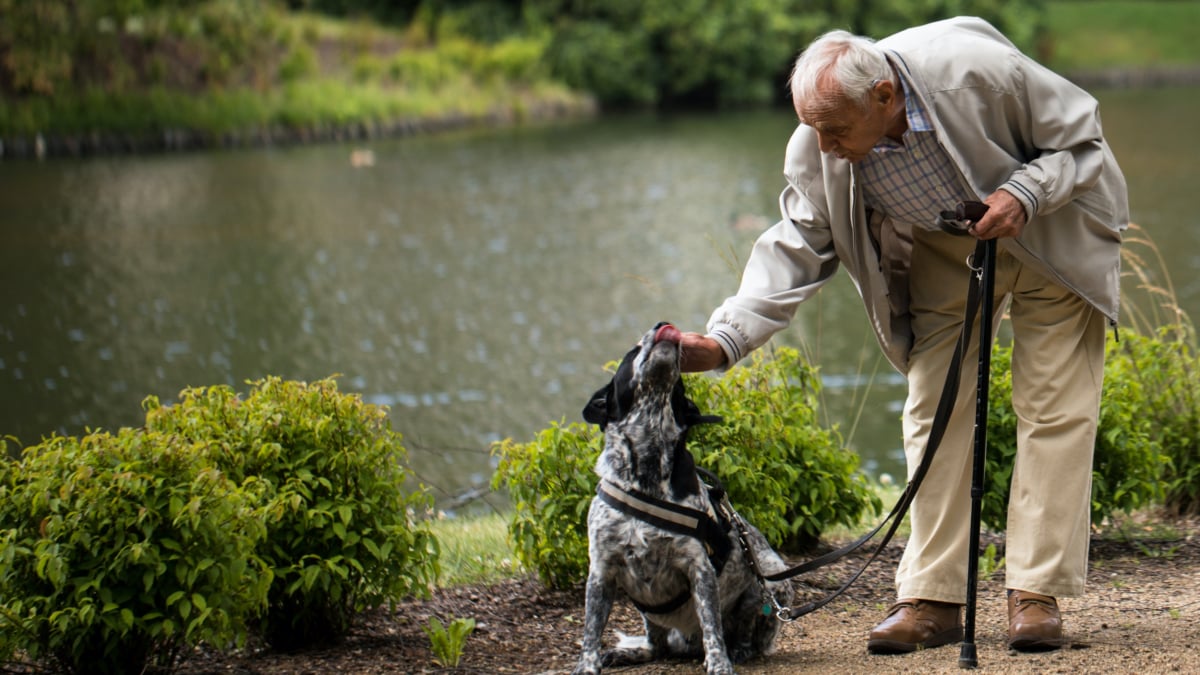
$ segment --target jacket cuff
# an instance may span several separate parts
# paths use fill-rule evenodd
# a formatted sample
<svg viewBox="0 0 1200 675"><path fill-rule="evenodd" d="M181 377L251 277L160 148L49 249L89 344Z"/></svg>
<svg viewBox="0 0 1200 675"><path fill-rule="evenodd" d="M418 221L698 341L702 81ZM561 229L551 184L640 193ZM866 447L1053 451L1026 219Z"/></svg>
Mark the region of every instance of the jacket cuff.
<svg viewBox="0 0 1200 675"><path fill-rule="evenodd" d="M1021 203L1024 208L1026 216L1026 222L1031 221L1037 213L1039 201L1035 193L1028 186L1024 185L1015 179L1011 179L998 188L1007 192L1013 196Z"/></svg>

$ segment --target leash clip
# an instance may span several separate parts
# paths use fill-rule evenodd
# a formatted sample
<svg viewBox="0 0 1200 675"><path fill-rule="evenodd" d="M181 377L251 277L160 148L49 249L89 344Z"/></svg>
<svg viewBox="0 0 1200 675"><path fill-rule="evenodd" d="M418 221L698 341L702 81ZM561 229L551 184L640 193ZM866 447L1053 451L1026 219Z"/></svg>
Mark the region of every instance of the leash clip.
<svg viewBox="0 0 1200 675"><path fill-rule="evenodd" d="M978 280L982 281L983 267L982 263L978 262L973 262L975 255L970 253L965 260L966 267L973 272L975 276Z"/></svg>
<svg viewBox="0 0 1200 675"><path fill-rule="evenodd" d="M770 616L773 608L775 617L783 623L789 623L798 619L799 615L793 616L791 607L786 607L780 604L775 594L768 589L766 580L758 566L757 557L748 540L748 532L745 521L728 503L728 497L721 499L722 508L727 508L732 521L738 532L738 539L748 566L754 575L759 586L761 595L767 599L767 603L763 607L763 614Z"/></svg>

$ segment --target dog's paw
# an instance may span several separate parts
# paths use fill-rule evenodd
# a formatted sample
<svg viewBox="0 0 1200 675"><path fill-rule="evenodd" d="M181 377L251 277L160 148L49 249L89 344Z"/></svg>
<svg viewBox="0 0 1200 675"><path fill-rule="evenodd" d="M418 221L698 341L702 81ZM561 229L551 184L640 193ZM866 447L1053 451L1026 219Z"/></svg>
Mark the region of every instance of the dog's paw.
<svg viewBox="0 0 1200 675"><path fill-rule="evenodd" d="M619 640L616 647L603 653L602 662L604 667L621 667L642 664L655 660L657 653L646 636L630 636L618 632Z"/></svg>
<svg viewBox="0 0 1200 675"><path fill-rule="evenodd" d="M592 654L593 655L583 654L571 674L572 675L599 675L601 672L601 665L598 655Z"/></svg>
<svg viewBox="0 0 1200 675"><path fill-rule="evenodd" d="M603 655L602 662L605 667L624 667L644 664L654 660L655 656L649 649L624 649L616 648L606 651Z"/></svg>
<svg viewBox="0 0 1200 675"><path fill-rule="evenodd" d="M735 675L735 671L733 665L727 658L717 659L706 659L706 675Z"/></svg>

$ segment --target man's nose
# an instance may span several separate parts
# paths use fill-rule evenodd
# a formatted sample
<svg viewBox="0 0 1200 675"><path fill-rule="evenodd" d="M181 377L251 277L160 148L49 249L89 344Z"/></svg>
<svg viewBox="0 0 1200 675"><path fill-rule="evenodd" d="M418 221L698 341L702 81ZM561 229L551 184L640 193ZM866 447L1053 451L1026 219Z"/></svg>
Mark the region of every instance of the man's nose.
<svg viewBox="0 0 1200 675"><path fill-rule="evenodd" d="M834 142L826 135L818 131L817 133L818 137L819 148L822 152L827 153L834 151L835 146Z"/></svg>

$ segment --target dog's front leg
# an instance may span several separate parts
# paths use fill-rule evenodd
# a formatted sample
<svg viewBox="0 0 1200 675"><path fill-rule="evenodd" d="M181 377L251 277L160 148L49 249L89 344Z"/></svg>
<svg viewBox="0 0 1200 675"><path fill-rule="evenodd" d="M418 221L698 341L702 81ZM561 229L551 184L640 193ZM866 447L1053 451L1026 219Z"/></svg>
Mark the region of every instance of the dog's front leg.
<svg viewBox="0 0 1200 675"><path fill-rule="evenodd" d="M601 671L601 657L600 652L602 635L614 602L615 590L613 582L605 579L605 575L598 565L593 564L588 576L585 593L585 620L581 655L572 675L598 675Z"/></svg>
<svg viewBox="0 0 1200 675"><path fill-rule="evenodd" d="M704 564L693 565L692 580L695 606L701 627L707 675L733 675L734 670L725 649L718 586L715 570L706 558Z"/></svg>

